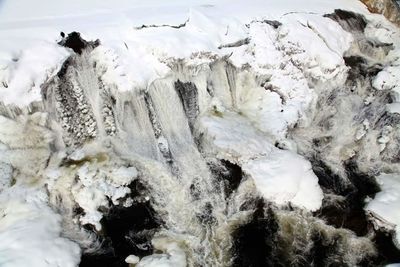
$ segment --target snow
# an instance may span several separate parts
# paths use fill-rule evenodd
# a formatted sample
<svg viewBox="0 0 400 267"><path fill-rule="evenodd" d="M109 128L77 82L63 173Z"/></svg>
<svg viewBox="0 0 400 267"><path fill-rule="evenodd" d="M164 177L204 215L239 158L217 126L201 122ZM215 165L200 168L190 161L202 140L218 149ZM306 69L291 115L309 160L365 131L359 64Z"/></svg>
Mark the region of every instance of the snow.
<svg viewBox="0 0 400 267"><path fill-rule="evenodd" d="M344 67L343 54L349 49L353 39L351 35L343 30L337 23L328 18L321 18L321 15L303 14L295 14L285 17L282 21L285 28L281 31L289 33L284 38L286 43L290 44L286 49L293 53L292 58L296 66L300 66L309 75L315 79L322 79L322 81L330 80L340 72L344 73L348 69Z"/></svg>
<svg viewBox="0 0 400 267"><path fill-rule="evenodd" d="M152 240L154 248L164 252L163 254L155 254L142 258L136 267L183 267L187 266L185 252L179 248L179 245L163 238L156 238Z"/></svg>
<svg viewBox="0 0 400 267"><path fill-rule="evenodd" d="M283 205L289 202L296 206L314 211L321 207L323 195L318 183L318 179L312 170L310 162L298 155L291 152L278 150L267 157L263 157L245 163L242 167L244 172L254 179L256 187L265 198L279 205Z"/></svg>
<svg viewBox="0 0 400 267"><path fill-rule="evenodd" d="M80 254L80 250L79 246L68 239L61 237L61 217L53 211L47 206L47 194L43 191L26 188L18 188L15 187L4 190L0 196L0 266L5 267L28 266L37 267L75 267L79 262Z"/></svg>
<svg viewBox="0 0 400 267"><path fill-rule="evenodd" d="M202 132L204 133L208 143L212 143L209 150L216 154L218 158L226 159L241 165L244 172L253 179L258 191L268 200L280 205L291 203L296 206L314 211L321 207L323 195L322 191L318 184L318 179L312 170L310 162L298 155L290 151L276 149L268 140L268 137L263 133L259 131L245 119L239 115L231 113L223 113L222 117L218 116L209 116L202 119L201 123Z"/></svg>
<svg viewBox="0 0 400 267"><path fill-rule="evenodd" d="M92 163L86 162L75 169L54 169L48 168L47 173L50 182L49 185L50 190L66 195L71 194L72 198L85 212L83 216L78 218L82 225L89 224L94 225L99 232L102 228L100 222L103 217L103 213L99 211L99 207L108 207L110 199L114 205L118 205L123 198L131 192L128 186L138 175L136 168L132 167L113 167Z"/></svg>
<svg viewBox="0 0 400 267"><path fill-rule="evenodd" d="M385 43L393 44L393 49L389 53L385 59L386 63L384 69L380 72L378 74L372 82L372 86L377 90L390 90L392 93L394 103L387 106L387 110L392 113L399 113L400 109L399 104L400 106L400 31L394 26L389 24L384 27L380 27L376 29L377 27L372 28L380 21L371 24L373 25L366 28L366 35Z"/></svg>
<svg viewBox="0 0 400 267"><path fill-rule="evenodd" d="M137 264L139 261L140 260L139 257L138 257L134 255L129 255L125 260L126 263L133 264Z"/></svg>
<svg viewBox="0 0 400 267"><path fill-rule="evenodd" d="M400 101L400 66L389 66L379 73L378 74L374 80L373 83L374 88L378 90L392 90L396 93L395 94L396 101Z"/></svg>
<svg viewBox="0 0 400 267"><path fill-rule="evenodd" d="M379 183L382 191L377 193L374 199L369 202L366 209L373 212L377 214L385 220L390 223L395 225L396 236L397 242L396 246L400 247L400 209L399 211L400 203L400 174L386 174L384 173L377 177Z"/></svg>
<svg viewBox="0 0 400 267"><path fill-rule="evenodd" d="M166 61L171 58L188 58L195 53L208 52L218 55L228 55L230 50L217 48L222 44L234 42L248 36L245 24L251 21L264 18L273 19L285 19L292 10L305 15L312 13L325 14L342 5L351 10L356 10L363 13L367 12L365 7L356 0L348 1L343 0L339 1L317 0L307 1L307 5L294 3L290 0L278 1L274 0L264 1L255 0L251 4L241 1L185 1L181 0L169 1L168 5L157 1L132 1L122 0L117 4L106 1L86 1L82 3L76 0L58 3L48 0L41 0L39 4L23 0L3 1L0 10L0 100L8 104L12 103L23 107L31 102L40 100L40 84L52 73L58 70L61 63L68 54L67 50L59 47L55 44L60 32L80 31L86 39L101 39L103 46L101 54L109 54L110 60L120 67L112 73L107 73L106 76L112 76L115 83L115 76L124 77L125 85L117 87L127 91L136 85L144 87L157 78L165 76L167 69ZM314 15L310 15L310 24L329 25L322 33L332 33L338 26L319 16L319 22ZM330 69L336 64L338 59L333 56L329 61L326 57L318 62ZM168 27L136 28L144 25L169 25L176 26L186 22L186 26L179 29ZM309 51L314 54L308 56L315 57L315 51L320 41L317 41ZM294 40L302 35L293 35ZM301 34L306 31L295 31ZM18 62L13 61L18 58Z"/></svg>
<svg viewBox="0 0 400 267"><path fill-rule="evenodd" d="M400 114L400 102L394 102L396 103L387 104L387 110L391 113L395 113Z"/></svg>

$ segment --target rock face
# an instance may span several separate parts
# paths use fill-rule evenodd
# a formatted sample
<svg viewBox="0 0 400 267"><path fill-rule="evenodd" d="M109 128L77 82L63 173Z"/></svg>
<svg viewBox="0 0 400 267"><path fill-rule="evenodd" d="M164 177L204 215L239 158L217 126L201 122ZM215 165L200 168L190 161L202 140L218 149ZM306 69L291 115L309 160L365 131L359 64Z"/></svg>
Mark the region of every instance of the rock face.
<svg viewBox="0 0 400 267"><path fill-rule="evenodd" d="M370 12L383 14L388 20L394 23L399 26L400 26L400 8L398 3L394 0L361 0L368 8Z"/></svg>

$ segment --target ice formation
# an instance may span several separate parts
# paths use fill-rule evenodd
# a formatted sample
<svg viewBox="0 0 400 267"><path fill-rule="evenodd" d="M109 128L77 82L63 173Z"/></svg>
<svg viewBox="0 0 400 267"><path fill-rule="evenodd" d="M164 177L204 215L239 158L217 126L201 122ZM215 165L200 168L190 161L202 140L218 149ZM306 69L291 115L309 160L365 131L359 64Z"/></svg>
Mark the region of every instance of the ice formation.
<svg viewBox="0 0 400 267"><path fill-rule="evenodd" d="M173 1L167 5L154 1L133 3L126 0L112 6L106 1L69 1L56 7L52 1L46 0L46 8L33 14L18 10L14 2L5 1L0 9L0 68L0 265L9 267L28 266L161 266L372 266L400 262L399 176L400 116L400 29L380 15L372 14L358 0L264 1ZM32 4L21 0L28 7Z"/></svg>

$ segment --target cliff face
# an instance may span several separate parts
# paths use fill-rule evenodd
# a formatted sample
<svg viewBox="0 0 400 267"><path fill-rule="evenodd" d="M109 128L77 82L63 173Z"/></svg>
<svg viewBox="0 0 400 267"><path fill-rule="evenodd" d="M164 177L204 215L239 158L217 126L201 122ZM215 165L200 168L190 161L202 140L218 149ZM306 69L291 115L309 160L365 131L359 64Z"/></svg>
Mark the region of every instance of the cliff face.
<svg viewBox="0 0 400 267"><path fill-rule="evenodd" d="M375 13L383 14L387 19L399 26L400 26L400 8L398 3L394 0L361 0L368 8L370 12Z"/></svg>

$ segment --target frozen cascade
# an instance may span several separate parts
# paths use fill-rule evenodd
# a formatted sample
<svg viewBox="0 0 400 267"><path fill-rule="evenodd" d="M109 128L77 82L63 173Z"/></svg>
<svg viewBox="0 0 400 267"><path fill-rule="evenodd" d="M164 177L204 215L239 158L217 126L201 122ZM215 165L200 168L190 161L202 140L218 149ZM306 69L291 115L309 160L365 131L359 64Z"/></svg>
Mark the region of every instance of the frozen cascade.
<svg viewBox="0 0 400 267"><path fill-rule="evenodd" d="M239 226L251 218L251 210L260 204L254 198L255 188L250 179L245 179L232 194L228 196L222 181L210 171L210 165L221 164L206 155L201 155L191 130L184 104L183 95L178 90L175 76L154 81L146 90L139 89L124 96L114 95L115 105L112 109L115 116L116 137L103 137L103 142L108 139L125 161L134 162L134 166L140 170L142 179L149 186L152 205L163 221L161 228L153 238L154 249L160 249L166 244L177 244L176 249L185 251L187 264L203 266L225 266L233 264L242 264L231 255L238 247L232 247L231 235ZM194 73L208 80L210 75L212 80L205 82L198 81L187 88L199 91L198 95L205 95L210 98L210 93L200 93L205 84L213 84L214 95L220 95L233 109L241 103L236 100L241 98L233 88L232 76L240 77L229 63L217 62L210 68L204 68L199 71L182 68L176 75L183 80ZM85 94L86 102L101 104L96 93ZM103 119L95 116L96 132L105 132L101 123ZM260 151L261 155L269 155L273 149L267 144ZM145 262L157 262L157 256L144 257L143 266L149 266ZM192 104L187 106L196 109L200 100L192 99ZM90 87L96 90L108 87L106 85ZM95 75L94 71L85 71L86 75ZM87 77L86 80L96 81L96 77ZM370 254L373 250L369 248L365 253ZM220 87L217 82L225 81ZM81 57L88 57L85 52ZM144 148L151 148L151 153ZM342 242L349 242L346 237ZM267 233L272 236L278 233ZM206 109L198 106L199 110ZM165 253L169 253L167 246ZM360 240L355 242L368 242ZM124 146L128 143L128 149ZM206 147L202 150L207 151Z"/></svg>
<svg viewBox="0 0 400 267"><path fill-rule="evenodd" d="M225 225L228 219L226 212L226 204L222 194L215 189L215 183L206 161L198 150L189 127L189 123L173 79L164 79L156 81L146 90L137 90L124 96L113 96L115 103L112 109L116 128L118 133L116 137L106 136L100 108L105 100L99 96L111 94L108 92L100 92L108 86L101 83L90 64L84 60L89 61L87 51L71 59L72 64L67 67L68 82L77 88L72 93L84 87L83 94L75 94L71 96L60 96L60 91L52 91L56 95L54 99L47 97L50 101L47 106L62 107L57 109L58 118L64 118L66 109L58 102L65 102L63 98L75 98L79 101L90 104L90 108L86 105L80 109L90 114L97 114L92 116L93 122L89 119L91 125L96 125L95 129L85 127L88 123L78 121L82 126L83 133L78 133L72 136L73 144L82 144L81 138L86 135L85 131L100 133L96 135L97 142L111 142L123 158L133 162L142 171L143 179L152 189L152 196L156 210L161 214L165 213L167 217L162 217L166 229L158 234L179 244L186 244L194 251L187 256L189 263L205 266L218 265L225 266L230 259L229 254L229 238L222 231L227 231ZM64 85L55 85L56 81L49 81L47 90L60 90ZM64 136L71 134L67 124L64 128ZM90 69L82 72L82 68ZM165 164L159 165L160 160ZM50 102L55 100L56 104Z"/></svg>
<svg viewBox="0 0 400 267"><path fill-rule="evenodd" d="M139 91L131 92L126 96L116 100L116 105L114 110L116 123L115 127L121 128L120 135L126 142L127 147L129 151L135 152L140 155L156 160L161 159L161 155L158 149L155 135L153 131L152 124L149 118L149 113L146 104L144 93Z"/></svg>
<svg viewBox="0 0 400 267"><path fill-rule="evenodd" d="M332 265L349 266L377 265L398 260L398 256L388 256L378 239L385 235L390 248L398 253L391 240L393 229L385 233L375 229L364 211L365 200L373 197L380 190L373 176L381 172L399 172L397 160L398 139L398 114L390 114L381 105L391 102L391 92L373 90L371 82L384 67L380 64L394 47L367 36L373 28L362 15L338 10L326 19L348 31L354 40L343 58L335 52L332 61L343 60L347 67L323 70L327 76L339 77L336 82L322 84L314 77L321 71L301 64L302 52L289 40L285 47L282 39L289 37L280 23L253 22L248 29L274 32L279 53L289 53L294 59L283 56L279 74L285 76L288 67L294 74L292 92L283 92L272 74L255 72L250 66L236 67L229 58L214 58L209 62L192 65L180 60L170 61L171 70L165 77L154 80L146 87L121 88L105 76L115 67L106 65L99 58L100 42L85 42L76 32L66 38L77 38L82 46L66 59L58 73L48 78L42 86L43 103L35 103L25 109L2 105L0 121L7 127L0 133L1 175L8 178L0 190L12 195L12 183L21 186L34 185L41 189L33 193L42 196L38 207L47 201L60 216L62 236L70 239L60 243L76 255L78 247L69 240L79 244L83 254L80 266L122 266L126 260L139 261L136 266L324 266ZM300 115L292 100L303 91L314 97L305 97L301 105L309 113ZM298 27L304 27L327 44L321 33L316 32L311 18L307 24L296 21ZM22 162L27 148L36 166L26 166ZM268 124L259 122L282 121L277 131L269 131ZM7 197L1 197L0 207L9 205ZM266 106L279 112L262 112ZM258 48L248 40L245 44ZM0 220L0 228L8 226ZM19 171L11 176L13 167ZM283 189L281 180L288 184ZM61 45L68 46L68 40Z"/></svg>

